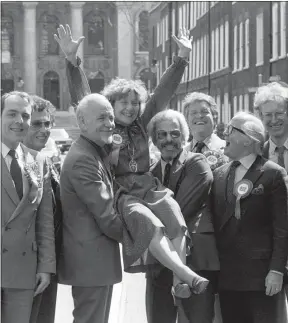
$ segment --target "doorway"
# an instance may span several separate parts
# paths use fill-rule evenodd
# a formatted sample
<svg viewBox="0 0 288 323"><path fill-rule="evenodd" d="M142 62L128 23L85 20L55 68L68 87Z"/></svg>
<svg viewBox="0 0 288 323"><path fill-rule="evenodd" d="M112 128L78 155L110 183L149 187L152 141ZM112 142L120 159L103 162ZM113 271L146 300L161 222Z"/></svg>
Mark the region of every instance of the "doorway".
<svg viewBox="0 0 288 323"><path fill-rule="evenodd" d="M44 75L43 90L43 98L49 101L54 105L57 110L61 110L60 103L60 92L59 77L57 73L53 71L49 71Z"/></svg>

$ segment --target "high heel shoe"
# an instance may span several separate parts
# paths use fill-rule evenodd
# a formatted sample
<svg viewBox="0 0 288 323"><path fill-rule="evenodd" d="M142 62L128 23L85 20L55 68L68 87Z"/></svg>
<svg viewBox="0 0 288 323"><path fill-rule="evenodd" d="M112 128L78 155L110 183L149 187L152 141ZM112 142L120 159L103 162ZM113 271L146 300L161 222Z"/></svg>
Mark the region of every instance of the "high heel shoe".
<svg viewBox="0 0 288 323"><path fill-rule="evenodd" d="M191 291L189 285L184 283L179 283L175 286L172 286L171 291L171 293L173 297L174 302L174 306L180 306L181 304L181 299L184 298L189 298L191 295Z"/></svg>
<svg viewBox="0 0 288 323"><path fill-rule="evenodd" d="M196 294L200 294L204 292L206 290L209 283L209 280L206 279L200 276L199 276L194 279L193 279L191 288L192 292L192 293Z"/></svg>

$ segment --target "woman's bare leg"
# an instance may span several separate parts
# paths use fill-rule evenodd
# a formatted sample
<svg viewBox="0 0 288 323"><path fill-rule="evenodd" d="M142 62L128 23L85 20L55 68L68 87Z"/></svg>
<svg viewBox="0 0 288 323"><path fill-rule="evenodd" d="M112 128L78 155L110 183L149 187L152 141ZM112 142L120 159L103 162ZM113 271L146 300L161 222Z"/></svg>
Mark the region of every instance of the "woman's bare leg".
<svg viewBox="0 0 288 323"><path fill-rule="evenodd" d="M174 246L170 240L165 236L163 234L162 228L156 228L154 236L149 245L149 250L156 259L175 274L179 277L180 280L186 283L191 287L194 288L198 287L200 292L204 290L208 284L207 280L198 275L183 263ZM195 285L199 285L200 282L201 287ZM204 284L205 281L207 284Z"/></svg>
<svg viewBox="0 0 288 323"><path fill-rule="evenodd" d="M181 235L181 236L175 238L171 240L171 242L175 249L180 259L185 266L186 264L186 239L185 235ZM173 279L173 286L175 286L180 283L182 282L176 274L174 272Z"/></svg>

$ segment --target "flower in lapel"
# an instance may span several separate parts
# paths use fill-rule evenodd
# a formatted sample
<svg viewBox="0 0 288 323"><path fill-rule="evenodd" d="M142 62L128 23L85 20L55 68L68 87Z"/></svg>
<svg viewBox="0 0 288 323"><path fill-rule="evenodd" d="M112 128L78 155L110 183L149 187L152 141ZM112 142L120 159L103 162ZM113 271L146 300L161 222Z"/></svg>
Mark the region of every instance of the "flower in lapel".
<svg viewBox="0 0 288 323"><path fill-rule="evenodd" d="M30 163L26 163L24 166L24 173L27 179L30 186L30 190L28 196L30 203L34 203L36 201L38 194L38 190L41 186L41 176L38 163L37 161L34 161Z"/></svg>
<svg viewBox="0 0 288 323"><path fill-rule="evenodd" d="M217 168L229 162L228 161L228 160L224 154L219 150L208 150L210 151L205 151L203 154L206 158L209 165L212 171L213 171Z"/></svg>

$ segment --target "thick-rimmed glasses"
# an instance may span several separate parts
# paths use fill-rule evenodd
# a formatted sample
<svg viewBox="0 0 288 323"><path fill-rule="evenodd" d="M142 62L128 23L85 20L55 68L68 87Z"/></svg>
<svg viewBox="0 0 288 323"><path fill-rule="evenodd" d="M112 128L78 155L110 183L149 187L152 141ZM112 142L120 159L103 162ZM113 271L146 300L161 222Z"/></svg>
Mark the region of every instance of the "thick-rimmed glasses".
<svg viewBox="0 0 288 323"><path fill-rule="evenodd" d="M40 130L43 125L45 129L48 130L52 128L52 122L50 121L43 121L45 122L39 121L35 121L31 122L31 128L34 130Z"/></svg>
<svg viewBox="0 0 288 323"><path fill-rule="evenodd" d="M161 140L165 139L165 137L166 139L169 133L171 137L171 138L176 139L180 137L181 136L181 132L179 130L175 130L169 131L168 132L163 130L161 130L157 132L157 138Z"/></svg>
<svg viewBox="0 0 288 323"><path fill-rule="evenodd" d="M238 128L231 125L228 125L225 130L225 132L228 136L229 135L233 132L234 129L239 132L247 136L248 136L244 131Z"/></svg>

